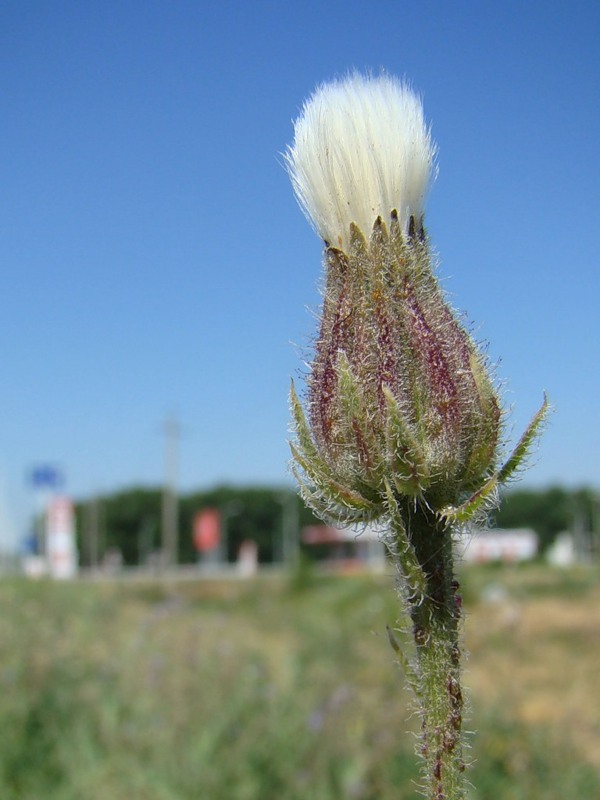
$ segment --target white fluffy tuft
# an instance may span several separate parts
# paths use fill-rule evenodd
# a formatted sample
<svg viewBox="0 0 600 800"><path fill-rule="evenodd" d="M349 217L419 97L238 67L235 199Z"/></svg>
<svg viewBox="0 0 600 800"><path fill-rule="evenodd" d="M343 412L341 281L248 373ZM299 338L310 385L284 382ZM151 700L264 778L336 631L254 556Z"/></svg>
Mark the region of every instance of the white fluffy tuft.
<svg viewBox="0 0 600 800"><path fill-rule="evenodd" d="M298 201L319 235L331 245L347 249L350 223L354 222L367 237L378 215L387 221L392 210L396 208L401 223L406 231L411 215L420 220L435 160L436 149L425 121L421 100L405 83L391 76L372 77L354 74L345 79L321 85L305 103L301 114L294 124L294 141L285 154L286 163Z"/></svg>

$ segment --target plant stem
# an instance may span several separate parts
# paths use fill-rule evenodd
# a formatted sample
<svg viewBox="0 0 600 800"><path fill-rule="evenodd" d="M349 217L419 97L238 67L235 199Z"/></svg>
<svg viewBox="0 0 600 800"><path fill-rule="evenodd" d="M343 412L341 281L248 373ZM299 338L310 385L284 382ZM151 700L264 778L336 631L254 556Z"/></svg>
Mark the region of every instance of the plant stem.
<svg viewBox="0 0 600 800"><path fill-rule="evenodd" d="M461 800L464 796L464 764L462 754L462 713L463 703L460 682L460 659L461 653L459 640L460 598L457 594L458 584L453 577L453 555L451 530L428 510L420 507L414 507L402 514L403 520L392 519L392 528L401 531L394 556L406 586L406 577L420 570L424 592L415 593L409 583L404 597L412 623L415 651L416 690L422 721L420 754L424 760L423 771L428 800Z"/></svg>

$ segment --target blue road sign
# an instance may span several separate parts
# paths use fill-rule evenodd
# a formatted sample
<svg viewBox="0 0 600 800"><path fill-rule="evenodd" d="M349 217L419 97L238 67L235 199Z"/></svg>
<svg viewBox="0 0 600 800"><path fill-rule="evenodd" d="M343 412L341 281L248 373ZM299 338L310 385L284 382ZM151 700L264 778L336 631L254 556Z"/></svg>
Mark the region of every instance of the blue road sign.
<svg viewBox="0 0 600 800"><path fill-rule="evenodd" d="M62 486L64 482L64 477L62 471L57 466L49 464L45 464L33 467L30 473L30 481L34 488L39 489L56 489Z"/></svg>

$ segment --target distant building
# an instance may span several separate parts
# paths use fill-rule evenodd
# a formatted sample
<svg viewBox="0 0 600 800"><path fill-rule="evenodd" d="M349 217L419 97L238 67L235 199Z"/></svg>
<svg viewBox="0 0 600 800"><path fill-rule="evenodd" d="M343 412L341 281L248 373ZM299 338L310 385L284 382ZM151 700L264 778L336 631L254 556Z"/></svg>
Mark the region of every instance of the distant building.
<svg viewBox="0 0 600 800"><path fill-rule="evenodd" d="M564 531L556 535L554 542L549 547L546 554L547 561L554 566L563 567L570 566L577 561L577 556L574 538L570 532Z"/></svg>
<svg viewBox="0 0 600 800"><path fill-rule="evenodd" d="M473 529L461 534L456 537L456 552L460 560L466 563L515 562L529 561L538 554L538 537L534 530L528 528L518 529Z"/></svg>
<svg viewBox="0 0 600 800"><path fill-rule="evenodd" d="M359 571L364 569L376 571L382 570L385 565L385 547L377 530L370 526L355 528L341 528L323 525L316 525L303 528L301 534L302 543L313 548L320 562L328 567L337 571Z"/></svg>
<svg viewBox="0 0 600 800"><path fill-rule="evenodd" d="M358 528L341 528L323 525L315 525L303 528L301 535L303 544L309 546L323 565L337 571L354 571L363 569L380 570L384 568L386 559L386 551L378 530L372 527ZM465 563L512 562L521 562L533 559L538 554L538 535L531 529L491 530L474 528L456 537L456 553L459 560Z"/></svg>

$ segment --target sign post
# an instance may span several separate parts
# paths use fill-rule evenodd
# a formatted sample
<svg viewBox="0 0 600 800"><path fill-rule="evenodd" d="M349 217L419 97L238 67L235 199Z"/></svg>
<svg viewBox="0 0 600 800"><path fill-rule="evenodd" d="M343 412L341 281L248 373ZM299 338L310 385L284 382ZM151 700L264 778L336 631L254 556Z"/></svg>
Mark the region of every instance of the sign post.
<svg viewBox="0 0 600 800"><path fill-rule="evenodd" d="M206 508L195 514L193 528L193 537L194 545L200 556L203 563L209 564L214 566L218 560L219 554L219 547L221 540L221 515L219 510L215 508Z"/></svg>
<svg viewBox="0 0 600 800"><path fill-rule="evenodd" d="M55 497L49 502L46 515L46 557L50 576L57 579L68 579L76 576L78 560L75 536L75 522L73 504L67 497Z"/></svg>

